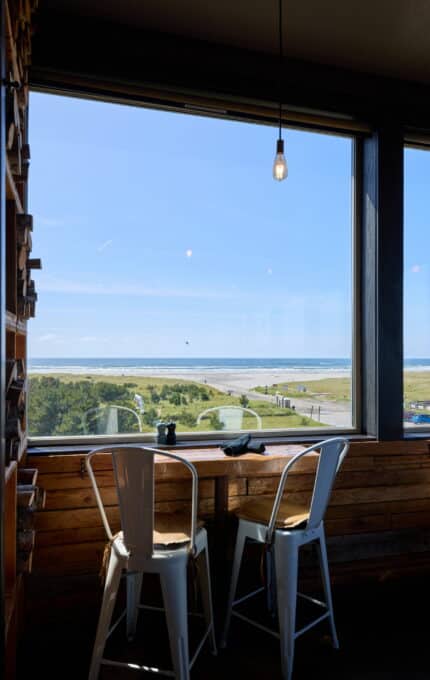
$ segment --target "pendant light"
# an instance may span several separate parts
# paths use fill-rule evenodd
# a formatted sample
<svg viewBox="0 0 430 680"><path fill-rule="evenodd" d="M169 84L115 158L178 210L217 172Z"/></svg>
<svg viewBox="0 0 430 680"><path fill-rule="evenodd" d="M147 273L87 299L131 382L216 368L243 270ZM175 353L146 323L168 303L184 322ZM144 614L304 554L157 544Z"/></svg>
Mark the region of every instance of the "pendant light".
<svg viewBox="0 0 430 680"><path fill-rule="evenodd" d="M283 0L279 0L279 136L276 147L276 153L273 166L273 178L278 181L281 181L287 178L288 174L288 169L286 159L284 153L284 141L282 138L282 82L283 57L282 24L282 4Z"/></svg>

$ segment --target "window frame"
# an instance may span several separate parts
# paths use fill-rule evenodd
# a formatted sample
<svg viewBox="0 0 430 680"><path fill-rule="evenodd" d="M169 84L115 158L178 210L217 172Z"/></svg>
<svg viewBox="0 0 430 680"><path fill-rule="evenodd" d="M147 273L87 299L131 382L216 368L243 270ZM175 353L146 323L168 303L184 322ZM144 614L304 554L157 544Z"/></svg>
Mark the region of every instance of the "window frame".
<svg viewBox="0 0 430 680"><path fill-rule="evenodd" d="M288 129L308 131L349 138L351 142L351 290L352 333L351 354L351 413L353 426L346 428L303 428L267 430L246 430L250 433L271 443L307 438L314 440L319 437L345 434L355 436L366 436L362 420L363 380L361 371L362 361L361 313L362 237L362 184L363 165L362 142L371 132L370 126L349 116L343 116L311 111L294 110L286 107L283 113L283 126ZM238 122L262 124L274 127L279 124L271 107L240 102L224 101L225 108L220 108L220 101L190 95L166 101L142 98L137 102L124 97L108 97L94 94L32 86L31 91L97 100L108 103L124 103L138 107L234 120ZM28 447L52 447L97 445L123 443L155 443L156 433L142 433L122 434L102 435L28 436ZM240 435L245 431L177 432L177 445L216 444Z"/></svg>
<svg viewBox="0 0 430 680"><path fill-rule="evenodd" d="M405 132L404 138L403 153L405 153L407 149L414 149L430 153L430 133L423 131L417 131L410 129ZM410 439L426 437L430 436L430 423L422 424L416 424L412 427L406 428L403 420L403 430L405 439ZM405 315L403 313L403 324L402 329L404 333ZM405 193L405 185L403 185L403 193ZM403 374L404 372L404 360L403 362ZM405 233L402 238L405 239Z"/></svg>

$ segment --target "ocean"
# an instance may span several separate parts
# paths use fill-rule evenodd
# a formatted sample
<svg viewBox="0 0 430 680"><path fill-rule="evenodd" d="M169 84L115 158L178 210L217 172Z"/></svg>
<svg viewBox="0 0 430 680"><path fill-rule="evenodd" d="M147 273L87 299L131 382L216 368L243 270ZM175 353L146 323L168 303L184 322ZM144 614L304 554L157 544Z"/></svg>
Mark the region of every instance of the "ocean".
<svg viewBox="0 0 430 680"><path fill-rule="evenodd" d="M327 373L340 372L347 372L351 370L351 360L343 358L189 358L180 358L30 358L28 364L29 373L62 373L85 374L118 375L148 375L152 371L163 374L195 371L214 372L266 371L287 370L293 372ZM415 359L405 359L405 370L430 370L430 358Z"/></svg>

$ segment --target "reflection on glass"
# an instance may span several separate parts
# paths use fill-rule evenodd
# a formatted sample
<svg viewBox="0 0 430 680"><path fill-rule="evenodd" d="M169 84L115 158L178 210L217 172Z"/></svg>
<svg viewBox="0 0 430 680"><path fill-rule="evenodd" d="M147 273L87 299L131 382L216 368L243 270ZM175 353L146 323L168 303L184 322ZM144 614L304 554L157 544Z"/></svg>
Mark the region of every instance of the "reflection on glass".
<svg viewBox="0 0 430 680"><path fill-rule="evenodd" d="M267 171L274 133L270 127L33 93L31 122L32 153L31 212L38 216L37 246L44 258L44 269L36 274L40 300L29 338L29 429L32 436L156 433L157 423L175 421L177 433L349 428L352 424L352 337L351 138L289 130L288 155L295 172L280 188Z"/></svg>
<svg viewBox="0 0 430 680"><path fill-rule="evenodd" d="M428 193L428 185L430 177L430 152L413 149L405 149L404 259L404 427L409 428L430 428L430 307L429 303L430 285L430 264L429 260L430 246L430 235L428 227L430 217L430 205Z"/></svg>

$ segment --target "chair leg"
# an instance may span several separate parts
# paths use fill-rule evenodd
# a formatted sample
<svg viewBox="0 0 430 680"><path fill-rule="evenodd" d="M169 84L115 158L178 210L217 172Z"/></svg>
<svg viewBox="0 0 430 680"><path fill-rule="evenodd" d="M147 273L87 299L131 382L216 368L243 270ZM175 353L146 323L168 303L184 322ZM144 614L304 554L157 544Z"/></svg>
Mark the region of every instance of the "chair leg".
<svg viewBox="0 0 430 680"><path fill-rule="evenodd" d="M118 591L124 561L117 554L112 547L110 555L101 608L91 662L89 676L89 680L97 680L104 649L110 625Z"/></svg>
<svg viewBox="0 0 430 680"><path fill-rule="evenodd" d="M325 596L325 600L329 611L329 619L332 637L333 647L338 649L339 645L335 623L330 580L326 545L324 531L323 531L320 538L316 543L316 546L319 560L322 578Z"/></svg>
<svg viewBox="0 0 430 680"><path fill-rule="evenodd" d="M217 655L217 650L214 625L213 609L212 602L211 587L210 572L208 548L207 545L199 556L199 557L203 563L197 565L200 589L201 589L204 614L207 628L211 628L210 636L211 648L212 654Z"/></svg>
<svg viewBox="0 0 430 680"><path fill-rule="evenodd" d="M275 563L277 587L277 600L280 636L281 659L282 665L282 673L284 680L291 680L293 668L295 641L298 567L298 547L295 542L284 537L275 539Z"/></svg>
<svg viewBox="0 0 430 680"><path fill-rule="evenodd" d="M168 629L171 653L174 671L176 680L189 680L189 657L188 634L187 607L187 583L186 562L184 561L182 566L174 563L170 567L166 565L166 567L161 574L161 585Z"/></svg>
<svg viewBox="0 0 430 680"><path fill-rule="evenodd" d="M266 570L266 576L267 580L266 585L266 603L268 612L270 613L272 617L276 617L276 580L274 570L274 563L271 546L266 546L265 556Z"/></svg>
<svg viewBox="0 0 430 680"><path fill-rule="evenodd" d="M234 555L232 573L227 608L223 632L220 643L220 647L224 648L227 643L227 638L229 630L233 604L236 593L242 558L243 553L246 540L246 534L242 522L239 521L239 525L237 535Z"/></svg>
<svg viewBox="0 0 430 680"><path fill-rule="evenodd" d="M140 600L143 576L143 572L138 572L134 573L127 574L126 590L127 594L127 604L126 625L127 637L130 642L135 638L138 614L138 607Z"/></svg>

